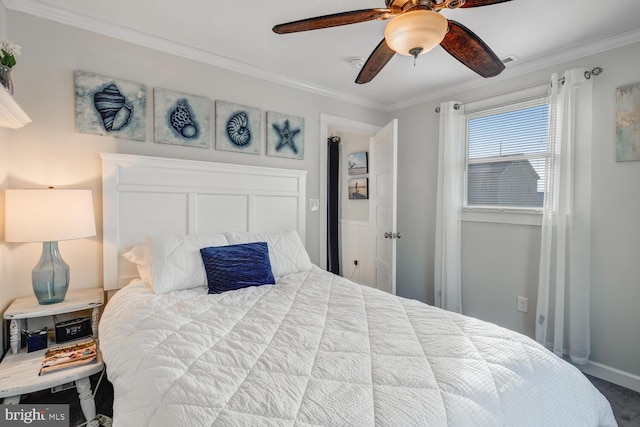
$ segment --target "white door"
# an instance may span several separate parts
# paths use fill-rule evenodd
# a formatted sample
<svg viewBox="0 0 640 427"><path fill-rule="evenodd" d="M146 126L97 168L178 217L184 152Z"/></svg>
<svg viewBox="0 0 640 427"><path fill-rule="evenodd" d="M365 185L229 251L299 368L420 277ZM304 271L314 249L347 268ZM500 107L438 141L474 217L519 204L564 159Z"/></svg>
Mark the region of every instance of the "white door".
<svg viewBox="0 0 640 427"><path fill-rule="evenodd" d="M376 288L383 290L392 294L396 294L396 246L397 240L400 236L396 229L397 201L396 191L397 181L397 119L396 118L370 139L370 163L369 184L371 193L370 202L370 222L372 231Z"/></svg>

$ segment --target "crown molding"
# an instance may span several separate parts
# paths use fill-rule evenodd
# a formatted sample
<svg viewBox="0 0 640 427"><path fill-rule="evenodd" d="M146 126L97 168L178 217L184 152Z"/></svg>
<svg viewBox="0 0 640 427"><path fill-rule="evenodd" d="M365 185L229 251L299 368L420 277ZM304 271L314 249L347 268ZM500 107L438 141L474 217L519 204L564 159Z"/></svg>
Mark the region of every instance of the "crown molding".
<svg viewBox="0 0 640 427"><path fill-rule="evenodd" d="M63 24L68 25L170 54L232 71L249 76L323 96L381 111L385 108L384 104L374 102L366 98L353 96L328 88L317 85L226 57L147 34L142 32L71 12L45 4L36 0L1 0L7 9L24 13Z"/></svg>

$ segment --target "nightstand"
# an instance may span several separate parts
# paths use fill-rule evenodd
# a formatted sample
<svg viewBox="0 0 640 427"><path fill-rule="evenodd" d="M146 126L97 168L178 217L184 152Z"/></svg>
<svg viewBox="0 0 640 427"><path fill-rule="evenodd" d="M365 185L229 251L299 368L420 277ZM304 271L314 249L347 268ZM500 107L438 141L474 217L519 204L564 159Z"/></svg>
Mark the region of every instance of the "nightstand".
<svg viewBox="0 0 640 427"><path fill-rule="evenodd" d="M98 355L97 362L90 364L49 373L41 376L38 375L42 359L47 349L27 353L26 349L20 349L20 320L74 312L92 309L92 329L93 335L97 340L98 314L99 307L104 304L104 292L102 288L68 291L65 300L60 303L48 305L39 305L35 296L24 297L16 299L5 312L3 318L10 321L10 337L11 349L0 364L0 398L4 398L4 404L15 404L19 403L21 395L49 388L71 382L75 382L79 397L82 410L87 420L91 420L87 426L96 427L100 424L96 419L96 413L95 404L91 390L89 377L103 369L102 355L98 348ZM60 344L50 343L50 347ZM72 341L60 345L72 344Z"/></svg>

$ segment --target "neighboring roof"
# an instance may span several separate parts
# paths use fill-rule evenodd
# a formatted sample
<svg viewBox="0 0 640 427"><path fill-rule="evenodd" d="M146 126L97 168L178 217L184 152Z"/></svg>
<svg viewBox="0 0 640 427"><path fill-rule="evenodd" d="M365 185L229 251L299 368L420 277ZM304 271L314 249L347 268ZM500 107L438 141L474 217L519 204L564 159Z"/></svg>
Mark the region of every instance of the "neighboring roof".
<svg viewBox="0 0 640 427"><path fill-rule="evenodd" d="M541 179L539 175L528 160L513 160L509 161L503 161L497 162L485 163L469 164L469 173L479 173L495 175L499 175L503 174L506 170L515 165L520 164L526 164L536 179Z"/></svg>

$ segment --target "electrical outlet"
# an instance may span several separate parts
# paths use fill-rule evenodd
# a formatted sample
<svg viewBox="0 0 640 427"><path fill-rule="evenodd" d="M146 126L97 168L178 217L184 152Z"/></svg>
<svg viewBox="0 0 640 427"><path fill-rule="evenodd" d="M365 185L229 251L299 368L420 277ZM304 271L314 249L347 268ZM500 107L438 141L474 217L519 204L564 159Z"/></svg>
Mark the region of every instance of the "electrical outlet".
<svg viewBox="0 0 640 427"><path fill-rule="evenodd" d="M520 296L518 296L517 299L517 305L516 310L522 312L527 313L528 311L528 298Z"/></svg>

